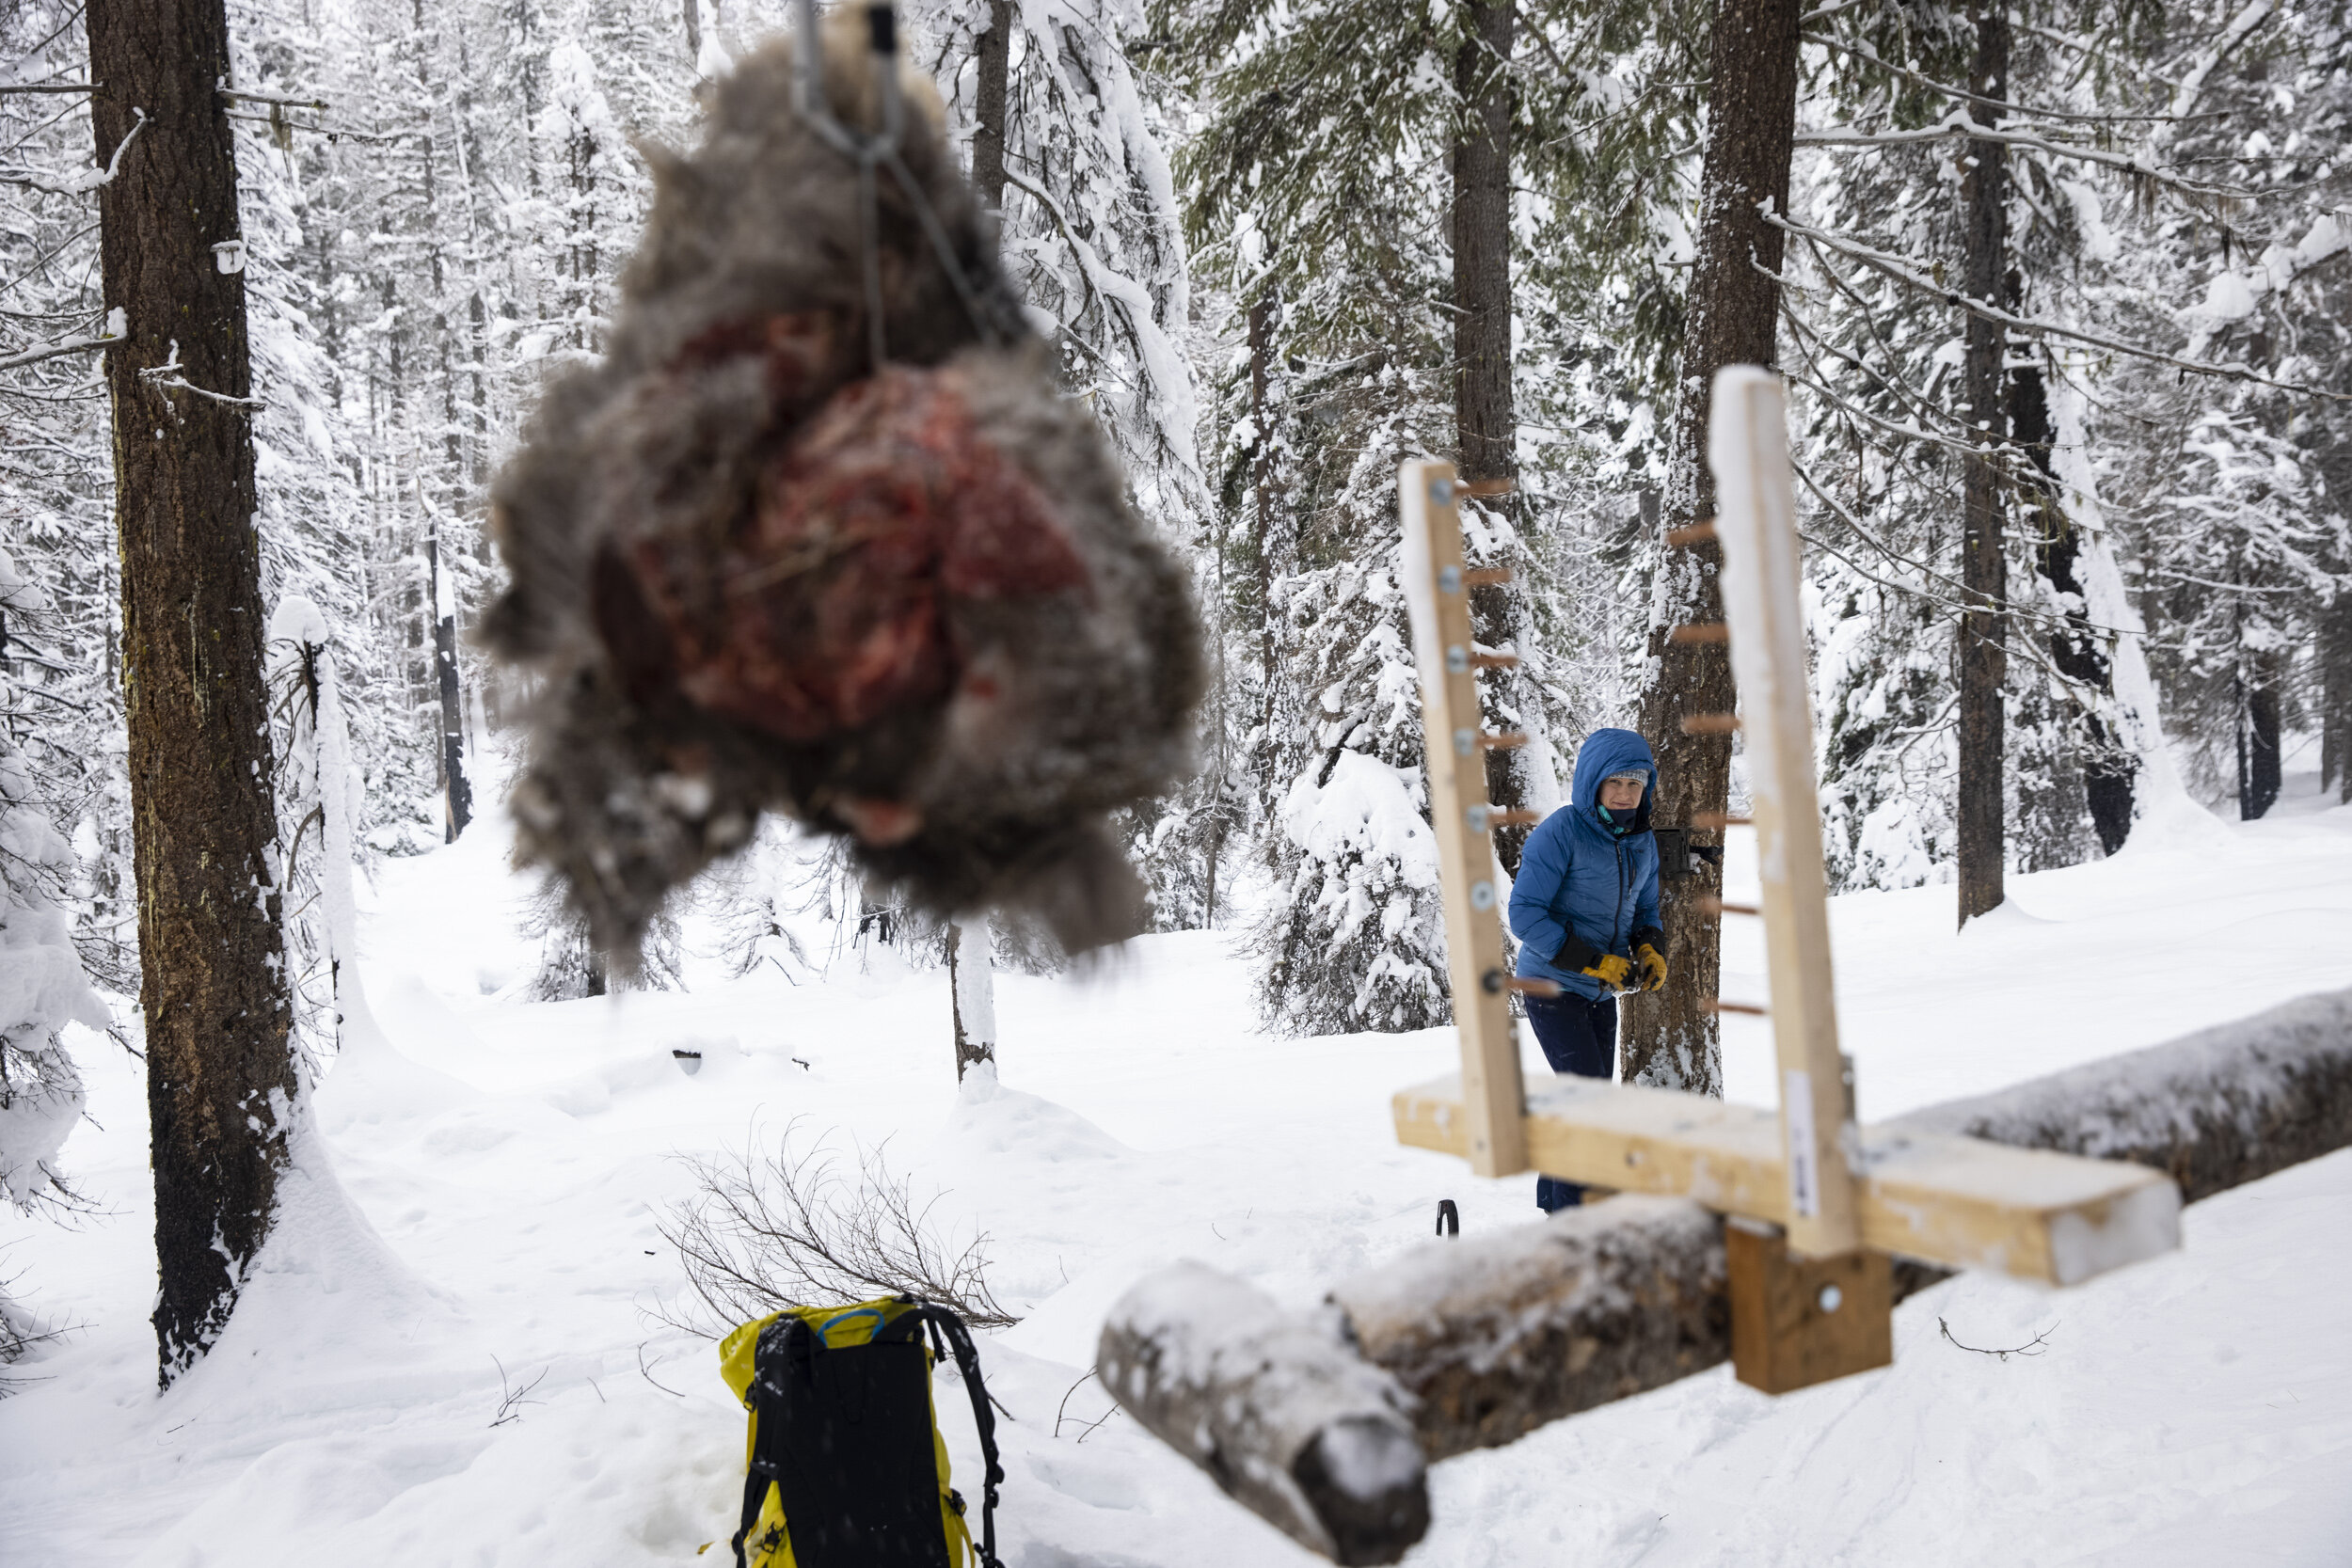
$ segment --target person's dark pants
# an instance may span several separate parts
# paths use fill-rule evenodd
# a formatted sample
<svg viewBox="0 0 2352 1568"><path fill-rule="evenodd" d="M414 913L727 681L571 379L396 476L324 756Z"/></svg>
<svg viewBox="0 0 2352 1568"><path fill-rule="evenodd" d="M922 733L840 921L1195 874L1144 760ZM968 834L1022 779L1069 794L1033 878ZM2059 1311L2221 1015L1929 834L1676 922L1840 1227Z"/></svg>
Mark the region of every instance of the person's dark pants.
<svg viewBox="0 0 2352 1568"><path fill-rule="evenodd" d="M1617 1002L1611 994L1591 1000L1565 990L1556 997L1526 997L1526 1014L1545 1056L1555 1072L1606 1080L1614 1076ZM1581 1204L1584 1192L1582 1184L1539 1176L1536 1191L1536 1205L1546 1212Z"/></svg>

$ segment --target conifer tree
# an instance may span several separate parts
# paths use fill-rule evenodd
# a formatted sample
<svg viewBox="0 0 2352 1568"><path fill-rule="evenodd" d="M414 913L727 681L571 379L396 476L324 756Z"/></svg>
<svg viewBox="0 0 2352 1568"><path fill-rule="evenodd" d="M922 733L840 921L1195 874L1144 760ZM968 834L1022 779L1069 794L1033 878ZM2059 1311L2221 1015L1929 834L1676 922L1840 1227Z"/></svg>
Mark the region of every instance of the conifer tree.
<svg viewBox="0 0 2352 1568"><path fill-rule="evenodd" d="M228 24L222 0L95 0L87 13L95 136L102 167L119 160L100 198L104 296L125 314L124 341L107 356L114 406L134 844L137 876L160 1285L154 1317L164 1382L185 1370L218 1337L272 1223L298 1083L290 1046L262 643L266 626L254 516L253 417L234 141L220 85L231 79Z"/></svg>

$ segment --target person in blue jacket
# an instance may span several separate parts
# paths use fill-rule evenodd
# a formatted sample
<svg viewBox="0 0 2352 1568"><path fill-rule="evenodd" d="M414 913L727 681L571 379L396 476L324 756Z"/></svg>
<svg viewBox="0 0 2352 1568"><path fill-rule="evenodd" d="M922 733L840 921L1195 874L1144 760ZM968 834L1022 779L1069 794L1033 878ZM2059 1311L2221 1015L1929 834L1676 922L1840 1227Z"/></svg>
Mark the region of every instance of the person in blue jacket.
<svg viewBox="0 0 2352 1568"><path fill-rule="evenodd" d="M1576 756L1568 805L1552 813L1529 835L1508 905L1510 924L1519 942L1518 975L1552 981L1562 988L1557 997L1526 996L1526 1015L1554 1072L1607 1079L1615 1073L1616 995L1636 989L1657 990L1665 980L1657 845L1649 831L1657 771L1651 747L1634 731L1604 727L1588 735ZM1543 1176L1537 1185L1536 1204L1548 1212L1582 1202L1582 1186Z"/></svg>

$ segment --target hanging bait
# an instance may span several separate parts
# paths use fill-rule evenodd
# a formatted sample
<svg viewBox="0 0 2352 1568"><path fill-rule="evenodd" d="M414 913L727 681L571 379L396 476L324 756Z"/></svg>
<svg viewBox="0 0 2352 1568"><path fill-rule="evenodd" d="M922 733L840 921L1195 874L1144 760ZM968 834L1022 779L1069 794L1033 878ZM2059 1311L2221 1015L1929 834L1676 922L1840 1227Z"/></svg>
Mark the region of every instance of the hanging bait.
<svg viewBox="0 0 2352 1568"><path fill-rule="evenodd" d="M1039 919L1073 953L1134 934L1144 918L1140 886L1104 825L1107 813L1170 789L1189 768L1191 715L1202 683L1198 627L1184 575L1127 503L1123 478L1083 404L1063 394L997 263L993 230L953 162L930 85L899 69L887 8L815 23L804 4L801 40L753 53L716 88L704 144L689 155L651 151L657 196L600 362L556 376L493 491L494 530L513 579L482 627L494 654L535 678L528 764L514 794L519 860L552 871L598 945L626 967L664 898L718 857L745 845L764 809L845 836L865 873L941 916L992 905Z"/></svg>

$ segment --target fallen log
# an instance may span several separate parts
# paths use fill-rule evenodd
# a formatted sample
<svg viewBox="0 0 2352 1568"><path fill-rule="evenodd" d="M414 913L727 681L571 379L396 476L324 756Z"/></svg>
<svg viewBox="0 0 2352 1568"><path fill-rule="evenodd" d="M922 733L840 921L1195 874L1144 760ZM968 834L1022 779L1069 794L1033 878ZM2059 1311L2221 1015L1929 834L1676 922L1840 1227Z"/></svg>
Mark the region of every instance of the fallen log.
<svg viewBox="0 0 2352 1568"><path fill-rule="evenodd" d="M1292 1314L1246 1283L1194 1262L1184 1262L1139 1280L1113 1307L1101 1336L1098 1357L1100 1379L1124 1410L1209 1474L1223 1490L1309 1548L1342 1564L1390 1564L1425 1532L1429 1519L1424 1460L1408 1417L1411 1400L1389 1374L1362 1359L1349 1344L1339 1313Z"/></svg>
<svg viewBox="0 0 2352 1568"><path fill-rule="evenodd" d="M1963 1135L2007 1145L2137 1163L2166 1171L2189 1203L2324 1155L2352 1143L2352 990L2301 997L2247 1020L2217 1025L2161 1045L2093 1062L1979 1097L1921 1109L1888 1125L1892 1128Z"/></svg>
<svg viewBox="0 0 2352 1568"><path fill-rule="evenodd" d="M1288 1336L1260 1315L1250 1338L1271 1357L1311 1346L1316 1386L1345 1383L1328 1362L1334 1346L1352 1342L1363 1368L1391 1377L1428 1461L1508 1443L1549 1422L1669 1384L1730 1359L1723 1217L1685 1199L1626 1196L1486 1236L1423 1242L1329 1291L1342 1324L1311 1329L1297 1316ZM2005 1145L2141 1163L2169 1172L2191 1202L2352 1145L2352 990L2298 999L2261 1015L1979 1097L1923 1109L1872 1131L1965 1135ZM1205 1446L1185 1423L1200 1394L1173 1389L1165 1376L1140 1370L1179 1360L1205 1330L1165 1297L1156 1319L1115 1312L1102 1342L1106 1380L1114 1354L1130 1375L1113 1389L1130 1413L1216 1476L1228 1491L1311 1546L1316 1544L1224 1478L1263 1467L1282 1472L1300 1444L1295 1425L1248 1403L1285 1386L1272 1361L1217 1386L1234 1403L1217 1411L1219 1443ZM1425 1529L1425 1516L1399 1511L1391 1536L1357 1535L1351 1562L1394 1561ZM1948 1275L1899 1259L1893 1291L1898 1300ZM1284 1433L1282 1451L1261 1454L1239 1447L1255 1432Z"/></svg>

